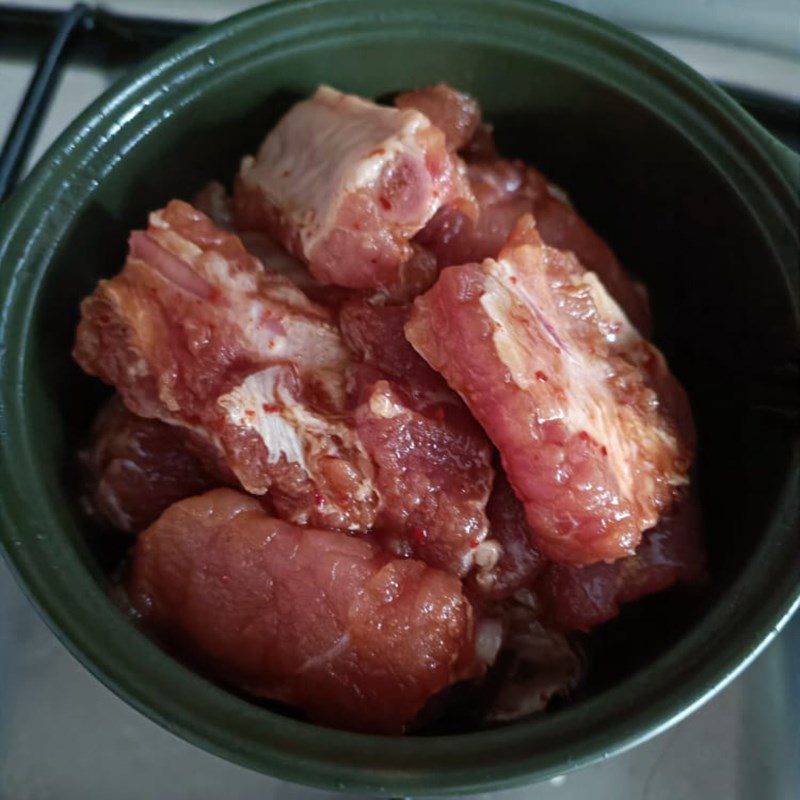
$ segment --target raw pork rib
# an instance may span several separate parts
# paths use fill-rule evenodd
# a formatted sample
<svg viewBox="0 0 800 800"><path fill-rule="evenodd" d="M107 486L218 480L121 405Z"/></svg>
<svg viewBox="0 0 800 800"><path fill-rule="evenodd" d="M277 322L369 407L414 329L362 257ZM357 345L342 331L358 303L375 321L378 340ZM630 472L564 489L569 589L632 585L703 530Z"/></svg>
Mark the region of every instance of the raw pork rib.
<svg viewBox="0 0 800 800"><path fill-rule="evenodd" d="M632 555L644 530L653 526L672 500L676 488L687 483L691 454L636 361L613 349L618 310L610 320L603 317L596 298L602 297L601 308L615 308L592 273L585 273L572 255L544 246L529 215L521 220L498 259L444 269L433 289L418 299L405 332L413 345L466 401L499 450L510 482L523 504L538 547L551 560L580 565Z"/></svg>
<svg viewBox="0 0 800 800"><path fill-rule="evenodd" d="M481 121L480 109L476 100L468 95L457 91L446 84L440 83L433 86L402 93L396 96L394 102L399 109L415 109L423 114L438 128L445 134L447 146L451 151L459 150L471 141Z"/></svg>
<svg viewBox="0 0 800 800"><path fill-rule="evenodd" d="M521 162L498 159L468 163L469 181L480 211L474 220L453 207L442 208L414 240L435 254L440 266L477 262L489 257L495 258L521 216L531 212L536 220L538 230L545 243L558 249L572 251L586 270L595 271L608 291L640 331L646 335L650 328L650 313L644 289L627 275L606 243L594 232L569 203L561 190L548 182L542 174Z"/></svg>
<svg viewBox="0 0 800 800"><path fill-rule="evenodd" d="M339 318L345 340L366 365L353 376L359 405L356 410L357 430L375 466L375 483L381 499L375 525L385 545L398 555L413 556L458 575L466 575L476 559L480 563L488 546L480 547L488 532L485 508L493 477L491 445L460 399L411 347L402 331L410 311L410 306L378 305L359 299L344 304Z"/></svg>
<svg viewBox="0 0 800 800"><path fill-rule="evenodd" d="M181 201L172 201L166 208L151 215L149 229L131 234L129 257L121 274L104 282L83 302L74 355L84 370L116 386L127 406L138 414L185 427L203 436L220 451L244 488L257 495L269 491L281 515L296 523L364 530L372 525L376 501L366 456L345 413L344 372L351 359L330 312L312 302L286 279L264 269L262 263L247 253L238 238L215 227L207 217Z"/></svg>
<svg viewBox="0 0 800 800"><path fill-rule="evenodd" d="M95 422L89 446L79 455L86 472L86 501L94 514L118 529L131 533L143 530L174 502L206 491L218 485L235 483L233 476L219 461L217 451L204 439L183 428L169 425L154 419L145 419L128 411L117 396L102 409Z"/></svg>
<svg viewBox="0 0 800 800"><path fill-rule="evenodd" d="M140 537L135 549L130 595L147 622L225 678L256 695L280 700L304 709L312 720L338 727L382 733L401 733L432 695L457 680L482 674L486 664L477 656L472 611L456 578L412 559L396 559L372 543L338 533L298 527L267 517L255 499L224 488L174 505Z"/></svg>
<svg viewBox="0 0 800 800"><path fill-rule="evenodd" d="M620 605L663 590L677 582L696 583L705 577L704 559L697 501L692 492L687 496L681 497L655 528L646 532L634 556L611 563L577 567L552 563L547 565L536 584L536 591L551 622L563 629L587 630L618 615Z"/></svg>
<svg viewBox="0 0 800 800"><path fill-rule="evenodd" d="M454 205L470 213L473 202L460 160L447 151L444 135L420 112L381 106L354 95L346 95L328 87L320 87L311 99L296 104L267 135L256 157L245 157L234 190L235 224L241 230L263 230L282 242L295 255L307 262L313 276L321 281L356 288L392 285L399 278L401 265L412 257L411 239L443 205Z"/></svg>

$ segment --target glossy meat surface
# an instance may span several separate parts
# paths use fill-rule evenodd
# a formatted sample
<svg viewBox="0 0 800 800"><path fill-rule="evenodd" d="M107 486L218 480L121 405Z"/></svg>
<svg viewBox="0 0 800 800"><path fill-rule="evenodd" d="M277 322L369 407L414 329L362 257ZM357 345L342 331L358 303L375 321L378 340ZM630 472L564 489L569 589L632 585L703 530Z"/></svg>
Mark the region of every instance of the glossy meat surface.
<svg viewBox="0 0 800 800"><path fill-rule="evenodd" d="M400 555L412 556L461 576L472 568L474 558L486 536L488 527L485 509L492 482L491 449L483 433L463 406L443 403L421 408L397 383L379 379L367 389L356 412L357 429L365 448L375 464L375 480L381 499L375 526L390 549Z"/></svg>
<svg viewBox="0 0 800 800"><path fill-rule="evenodd" d="M121 274L102 282L84 302L73 355L84 370L114 385L134 413L185 427L202 436L221 453L244 488L257 495L269 491L281 515L294 522L362 530L372 525L376 500L369 476L369 465L345 411L345 371L351 359L330 311L312 302L287 279L272 273L245 250L237 237L217 228L207 217L181 201L172 201L166 208L151 215L149 228L131 235L129 257Z"/></svg>
<svg viewBox="0 0 800 800"><path fill-rule="evenodd" d="M656 527L645 533L635 555L612 563L577 567L551 563L546 566L536 584L536 591L552 623L563 629L588 631L593 627L611 619L619 613L620 605L663 590L677 583L697 583L705 577L704 555L699 515L696 498L691 494L678 499L676 506L663 517Z"/></svg>
<svg viewBox="0 0 800 800"><path fill-rule="evenodd" d="M235 224L240 229L266 231L309 265L312 275L322 282L357 288L388 286L399 280L401 266L413 256L410 240L444 204L471 211L473 202L461 162L446 149L445 135L420 112L387 107L323 86L309 99L296 104L268 134L255 157L244 158L234 191Z"/></svg>
<svg viewBox="0 0 800 800"><path fill-rule="evenodd" d="M611 249L590 227L571 205L562 190L551 183L538 171L518 161L494 159L472 161L468 166L469 183L477 202L479 213L474 220L454 208L442 208L415 240L436 255L440 266L464 264L496 257L516 224L524 214L531 213L534 217L540 234L545 243L555 248L574 252L583 268L596 273L608 291L639 330L646 335L650 329L650 315L645 291L626 274Z"/></svg>
<svg viewBox="0 0 800 800"><path fill-rule="evenodd" d="M521 221L497 259L445 269L433 289L417 299L406 333L412 344L464 399L500 451L505 470L517 495L522 499L537 546L551 560L580 565L632 555L643 531L653 526L672 501L675 489L687 483L691 453L637 363L611 348L612 322L603 318L595 299L602 295L602 307L614 306L598 281L587 279L574 257L543 245L530 216Z"/></svg>
<svg viewBox="0 0 800 800"><path fill-rule="evenodd" d="M296 527L268 517L254 499L224 488L174 505L139 538L134 554L130 594L146 622L224 678L257 695L279 700L302 708L314 722L363 731L399 734L433 694L456 680L480 674L483 668L476 657L471 608L457 579L412 559L397 560L371 542L338 533Z"/></svg>
<svg viewBox="0 0 800 800"><path fill-rule="evenodd" d="M359 436L375 467L374 480L381 499L375 525L385 544L398 555L411 555L461 576L469 572L487 534L485 507L493 479L492 450L487 439L462 402L439 375L430 368L405 339L403 328L410 312L409 305L383 305L356 298L343 306L339 318L345 340L365 366L353 378L358 401L356 420Z"/></svg>
<svg viewBox="0 0 800 800"><path fill-rule="evenodd" d="M117 529L130 533L139 532L149 525L167 508L175 502L218 486L235 482L232 475L219 460L216 451L203 439L182 428L169 425L158 420L139 417L127 410L118 397L113 397L96 418L89 444L80 454L85 473L85 500L94 515Z"/></svg>
<svg viewBox="0 0 800 800"><path fill-rule="evenodd" d="M459 150L471 141L480 123L481 115L477 101L469 95L458 91L446 84L440 83L432 86L401 93L394 98L395 105L401 109L413 109L422 113L440 130L445 134L447 146L451 151Z"/></svg>

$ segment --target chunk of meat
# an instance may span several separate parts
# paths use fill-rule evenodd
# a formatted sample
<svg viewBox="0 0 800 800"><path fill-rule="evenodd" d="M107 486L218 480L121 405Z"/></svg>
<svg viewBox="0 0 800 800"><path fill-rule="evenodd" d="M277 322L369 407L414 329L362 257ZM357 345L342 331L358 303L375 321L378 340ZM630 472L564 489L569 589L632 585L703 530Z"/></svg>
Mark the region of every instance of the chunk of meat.
<svg viewBox="0 0 800 800"><path fill-rule="evenodd" d="M480 597L498 601L508 598L520 589L530 588L545 565L545 559L533 543L533 534L526 520L524 507L513 491L502 471L496 475L494 486L487 505L486 511L489 522L489 539L485 547L486 557L491 559L470 576L470 582ZM496 552L490 553L489 544L494 546Z"/></svg>
<svg viewBox="0 0 800 800"><path fill-rule="evenodd" d="M305 264L287 252L284 247L262 232L256 231L236 231L247 251L258 258L272 272L286 278L314 302L334 311L346 300L352 296L353 290L321 283L313 278Z"/></svg>
<svg viewBox="0 0 800 800"><path fill-rule="evenodd" d="M370 386L356 412L357 428L362 441L375 466L375 482L381 499L375 526L385 544L396 554L418 558L462 577L470 570L481 549L488 527L485 509L492 483L492 450L482 431L461 404L441 403L425 406L416 402L396 383L379 379Z"/></svg>
<svg viewBox="0 0 800 800"><path fill-rule="evenodd" d="M266 137L256 157L244 158L234 189L235 225L241 229L263 230L284 244L290 252L307 262L313 276L322 282L357 288L387 286L397 282L401 265L412 257L411 239L443 205L452 205L470 213L473 201L461 161L447 150L444 135L420 112L386 107L321 86L311 99L296 104Z"/></svg>
<svg viewBox="0 0 800 800"><path fill-rule="evenodd" d="M353 374L354 392L360 401L356 414L358 433L375 466L375 482L381 498L376 525L386 545L396 554L417 556L430 564L463 576L484 555L487 526L485 507L493 476L491 445L462 402L440 375L432 370L406 340L403 329L410 312L410 305L382 305L361 298L348 301L340 311L340 323L346 343L368 367Z"/></svg>
<svg viewBox="0 0 800 800"><path fill-rule="evenodd" d="M456 578L412 559L396 559L371 542L337 533L293 526L267 516L254 499L224 488L174 505L138 539L128 592L147 624L224 679L258 696L279 700L303 709L313 721L341 728L382 733L401 733L432 695L457 680L481 675L485 667L476 653L473 614Z"/></svg>
<svg viewBox="0 0 800 800"><path fill-rule="evenodd" d="M563 629L588 631L595 626L611 619L619 613L620 605L663 590L676 583L696 583L704 578L705 572L699 513L695 496L691 493L679 499L673 509L662 518L656 527L646 532L634 556L611 563L577 567L552 563L547 565L536 584L536 591L551 622Z"/></svg>
<svg viewBox="0 0 800 800"><path fill-rule="evenodd" d="M439 129L444 133L448 148L453 151L459 150L471 141L480 123L481 117L480 109L476 100L467 94L458 91L443 82L432 86L398 94L394 100L396 106L402 110L413 109L422 113Z"/></svg>
<svg viewBox="0 0 800 800"><path fill-rule="evenodd" d="M619 558L634 552L643 531L655 525L661 513L670 506L677 487L687 484L691 451L635 361L612 349L609 340L613 324L604 318L595 301L603 286L586 275L572 255L546 246L537 233L531 216L522 219L497 259L444 269L433 289L417 299L406 332L409 341L464 399L498 448L510 482L523 503L537 546L551 560L578 565ZM613 307L613 300L604 294L602 307Z"/></svg>
<svg viewBox="0 0 800 800"><path fill-rule="evenodd" d="M570 204L562 190L550 183L541 173L519 161L495 160L476 160L468 165L469 182L480 210L475 220L451 207L442 208L416 238L417 242L435 254L440 266L470 263L496 257L519 219L528 212L534 215L540 235L545 243L557 249L572 251L585 269L596 273L608 291L639 330L646 335L650 329L650 313L644 289L626 274L608 245L595 233Z"/></svg>
<svg viewBox="0 0 800 800"><path fill-rule="evenodd" d="M172 201L166 208L151 215L149 229L131 234L129 256L121 274L102 282L82 304L74 356L84 370L116 386L126 404L134 413L184 427L206 438L223 456L243 487L256 495L269 491L279 513L294 522L325 527L365 530L373 524L376 499L370 478L370 466L346 412L345 373L351 358L330 311L312 302L287 279L271 273L245 250L238 238L217 228L207 217L181 201Z"/></svg>
<svg viewBox="0 0 800 800"><path fill-rule="evenodd" d="M350 299L342 305L339 314L339 321L344 340L355 355L362 361L376 368L385 375L401 382L406 390L421 404L431 406L439 404L462 405L460 398L449 387L441 375L433 370L406 339L404 327L411 313L410 303L390 304L359 297Z"/></svg>
<svg viewBox="0 0 800 800"><path fill-rule="evenodd" d="M122 531L135 534L148 526L168 507L179 500L208 491L216 486L235 483L234 477L219 460L217 452L202 438L185 429L135 415L127 410L116 395L102 409L94 423L90 442L79 456L85 471L85 501L93 515Z"/></svg>

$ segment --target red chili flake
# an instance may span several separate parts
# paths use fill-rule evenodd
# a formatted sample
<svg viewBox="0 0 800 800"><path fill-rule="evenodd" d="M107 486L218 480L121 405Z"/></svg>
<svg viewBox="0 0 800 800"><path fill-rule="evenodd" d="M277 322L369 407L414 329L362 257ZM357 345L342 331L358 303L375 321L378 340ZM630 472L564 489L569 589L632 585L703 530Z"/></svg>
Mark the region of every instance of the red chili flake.
<svg viewBox="0 0 800 800"><path fill-rule="evenodd" d="M540 381L546 382L549 380L547 375L544 372L540 371L536 371L535 373L535 377Z"/></svg>
<svg viewBox="0 0 800 800"><path fill-rule="evenodd" d="M354 221L353 225L353 229L357 231L359 231L361 230L361 226L359 221Z"/></svg>
<svg viewBox="0 0 800 800"><path fill-rule="evenodd" d="M255 411L252 409L246 409L245 412L246 416L252 419L253 418L255 417Z"/></svg>
<svg viewBox="0 0 800 800"><path fill-rule="evenodd" d="M315 505L319 508L321 508L324 504L324 500L323 496L319 493L315 493L314 498Z"/></svg>
<svg viewBox="0 0 800 800"><path fill-rule="evenodd" d="M367 157L372 157L384 154L386 152L384 147L378 147L370 152Z"/></svg>
<svg viewBox="0 0 800 800"><path fill-rule="evenodd" d="M265 413L277 413L279 410L279 406L272 404L263 403L262 408Z"/></svg>
<svg viewBox="0 0 800 800"><path fill-rule="evenodd" d="M422 542L426 536L426 531L420 527L416 527L411 530L412 535L417 542Z"/></svg>
<svg viewBox="0 0 800 800"><path fill-rule="evenodd" d="M583 441L587 441L587 442L591 439L586 431L582 431L578 434L578 438Z"/></svg>
<svg viewBox="0 0 800 800"><path fill-rule="evenodd" d="M514 285L516 285L518 281L517 277L512 275L510 278L511 283Z"/></svg>
<svg viewBox="0 0 800 800"><path fill-rule="evenodd" d="M601 452L603 456L607 456L608 454L608 452L606 446L602 446L601 448Z"/></svg>
<svg viewBox="0 0 800 800"><path fill-rule="evenodd" d="M471 539L469 543L471 548L477 548L480 543L480 540L476 538L472 539Z"/></svg>
<svg viewBox="0 0 800 800"><path fill-rule="evenodd" d="M384 210L392 210L392 204L390 200L383 196L379 196L379 202L381 206Z"/></svg>
<svg viewBox="0 0 800 800"><path fill-rule="evenodd" d="M217 303L221 298L221 292L219 288L212 286L209 290L209 296L208 298L211 303Z"/></svg>

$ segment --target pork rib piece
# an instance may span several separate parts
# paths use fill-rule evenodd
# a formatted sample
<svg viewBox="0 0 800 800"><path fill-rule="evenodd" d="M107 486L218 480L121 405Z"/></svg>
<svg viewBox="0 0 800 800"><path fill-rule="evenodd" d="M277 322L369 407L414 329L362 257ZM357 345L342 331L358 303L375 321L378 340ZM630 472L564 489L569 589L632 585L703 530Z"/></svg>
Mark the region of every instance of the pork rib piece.
<svg viewBox="0 0 800 800"><path fill-rule="evenodd" d="M619 613L620 605L663 590L678 582L690 584L701 582L705 575L704 556L696 497L690 490L688 495L682 496L653 529L646 531L635 555L612 563L575 567L552 563L547 565L536 583L536 592L551 623L562 629L588 631L593 627L614 617Z"/></svg>
<svg viewBox="0 0 800 800"><path fill-rule="evenodd" d="M222 678L258 696L280 700L303 709L314 722L355 730L399 734L433 694L457 680L480 675L486 666L477 654L472 611L456 578L412 559L398 560L371 542L337 533L296 527L266 516L256 500L225 488L172 505L139 539L134 551L130 596L147 623Z"/></svg>
<svg viewBox="0 0 800 800"><path fill-rule="evenodd" d="M469 212L473 202L460 160L447 151L444 135L419 111L391 108L323 86L309 99L295 105L267 136L255 157L244 157L234 190L235 223L238 229L266 231L308 264L313 276L322 282L357 288L389 286L399 278L401 265L412 257L411 239L443 205L453 205Z"/></svg>
<svg viewBox="0 0 800 800"><path fill-rule="evenodd" d="M534 215L540 235L545 243L558 249L572 251L585 269L597 273L607 290L643 334L648 335L650 328L650 312L644 289L627 275L611 249L591 228L570 204L562 190L550 183L541 173L519 161L494 159L474 161L468 164L469 182L479 208L478 217L472 218L453 207L443 207L414 240L435 255L440 266L477 262L489 257L495 258L521 216L527 212Z"/></svg>
<svg viewBox="0 0 800 800"><path fill-rule="evenodd" d="M480 109L476 100L467 94L458 91L443 82L432 86L401 93L394 98L395 106L401 109L413 109L422 113L438 128L445 134L446 142L449 149L454 151L459 150L471 141L481 121Z"/></svg>
<svg viewBox="0 0 800 800"><path fill-rule="evenodd" d="M172 201L166 208L151 215L149 229L131 234L129 255L122 273L101 283L82 304L74 356L84 370L114 385L134 413L184 427L202 436L221 453L244 488L257 495L269 491L280 515L294 522L325 527L367 530L373 522L376 501L368 461L346 414L345 371L351 359L330 311L313 303L287 279L269 272L257 259L248 254L237 237L217 228L207 217L181 201Z"/></svg>
<svg viewBox="0 0 800 800"><path fill-rule="evenodd" d="M445 269L432 289L417 299L406 332L409 341L465 400L499 450L509 481L522 501L538 548L551 560L580 565L632 555L644 530L653 527L672 501L676 488L687 483L692 452L650 384L648 374L621 349L613 347L617 318L625 316L617 309L611 319L604 318L600 309L617 308L592 273L585 273L572 255L544 245L529 215L521 220L497 259Z"/></svg>
<svg viewBox="0 0 800 800"><path fill-rule="evenodd" d="M116 395L102 409L94 423L90 443L79 455L86 474L84 499L94 515L120 530L130 533L139 532L153 522L167 507L180 500L221 485L235 483L233 476L220 461L216 450L204 439L183 428L169 425L154 419L146 419L129 412Z"/></svg>
<svg viewBox="0 0 800 800"><path fill-rule="evenodd" d="M438 373L434 372L405 339L403 328L410 312L410 306L376 305L362 299L353 299L341 307L340 322L345 340L366 365L353 376L359 402L355 416L359 436L375 467L374 480L381 499L375 525L385 545L396 554L420 558L427 563L463 577L484 555L487 524L485 508L493 477L491 444L462 402Z"/></svg>

